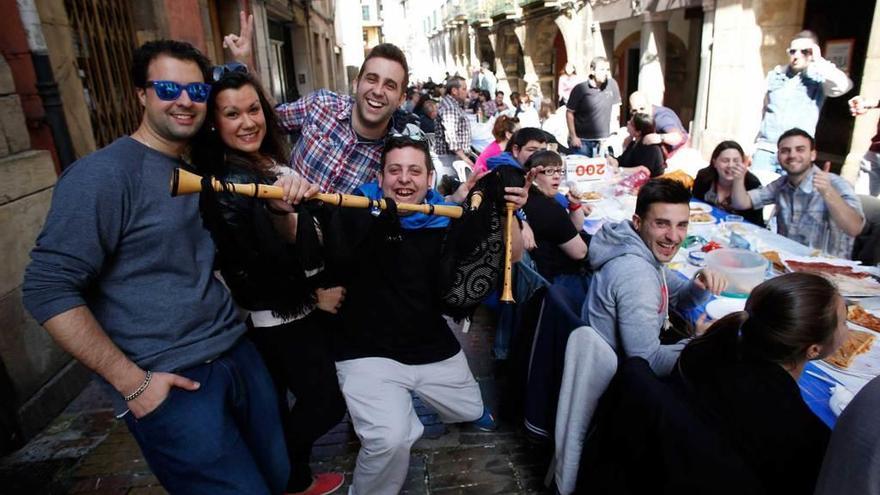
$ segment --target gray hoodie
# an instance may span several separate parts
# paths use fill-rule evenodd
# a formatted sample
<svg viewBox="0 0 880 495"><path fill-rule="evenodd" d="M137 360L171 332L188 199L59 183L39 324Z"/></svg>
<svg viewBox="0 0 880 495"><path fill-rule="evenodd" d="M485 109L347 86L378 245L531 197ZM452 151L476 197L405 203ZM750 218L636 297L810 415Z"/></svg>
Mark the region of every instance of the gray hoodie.
<svg viewBox="0 0 880 495"><path fill-rule="evenodd" d="M660 345L659 335L668 314L663 295L664 282L668 289L669 305L686 308L703 302L710 295L662 265L654 256L629 221L607 224L592 238L589 250L589 264L595 273L582 309L582 317L623 357L641 357L648 361L652 370L660 376L671 372L685 342L669 345Z"/></svg>

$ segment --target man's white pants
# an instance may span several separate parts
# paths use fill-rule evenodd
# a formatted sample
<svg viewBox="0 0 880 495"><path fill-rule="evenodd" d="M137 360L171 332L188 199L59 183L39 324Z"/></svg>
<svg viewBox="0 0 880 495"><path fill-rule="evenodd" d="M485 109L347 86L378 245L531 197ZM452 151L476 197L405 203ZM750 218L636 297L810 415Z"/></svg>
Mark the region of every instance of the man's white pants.
<svg viewBox="0 0 880 495"><path fill-rule="evenodd" d="M355 431L361 442L350 495L397 495L404 484L409 465L411 447L423 434L423 427L413 407L410 392L415 392L426 403L437 411L442 421L449 423L473 421L479 419L483 412L483 403L479 388L468 366L464 353L460 350L455 356L439 362L422 365L406 365L391 359L374 357L348 360L336 363L338 380L346 401Z"/></svg>

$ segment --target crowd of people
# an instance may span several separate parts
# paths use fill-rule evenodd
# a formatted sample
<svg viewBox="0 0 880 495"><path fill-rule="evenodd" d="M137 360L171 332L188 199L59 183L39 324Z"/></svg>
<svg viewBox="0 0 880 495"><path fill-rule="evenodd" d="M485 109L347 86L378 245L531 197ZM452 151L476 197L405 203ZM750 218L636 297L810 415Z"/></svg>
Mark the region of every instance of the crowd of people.
<svg viewBox="0 0 880 495"><path fill-rule="evenodd" d="M446 421L492 431L497 422L444 315L466 317L477 306L462 290L474 290L468 274L498 265L500 237L509 237L513 263L529 253L541 277L573 294L582 318L610 345L622 363L608 406L621 408L596 439L601 476L586 476L609 493L639 492L642 481L658 492L674 474L647 476L671 464L659 450L624 448L634 432L659 443L657 423L640 420L660 410L625 407L637 387L649 383L666 399L698 411L712 437L763 492L807 493L838 472L828 467L837 458L824 455L831 433L806 407L795 384L807 361L827 356L842 344L847 310L836 288L819 275L783 275L756 287L743 310L719 321L673 329L675 308L698 304L727 287L725 276L705 268L687 281L666 267L686 238L692 196L762 223L761 207L774 203L778 233L845 258L865 221L857 198L843 179L816 165L813 132L817 115L774 93L786 90L815 105L848 89L808 35L792 40L790 66L772 71L759 153L772 148L785 175L764 186L748 170L749 157L735 141L721 142L691 189L662 176L665 160L687 144L688 135L674 111L630 94L629 139L617 153L605 145L619 118L621 95L606 58L594 58L584 79L569 65L557 96L565 114L567 139L541 128L555 102L527 93L505 96L486 63L468 79L451 75L440 85L409 86L407 60L400 48L384 43L371 50L359 70L352 97L321 89L293 102L271 103L261 82L240 62L214 67L191 44L167 40L147 42L134 53L131 72L143 115L139 129L73 164L59 177L48 218L31 254L23 289L25 306L61 346L100 377L157 478L170 493L328 494L345 483L342 473L313 473L308 464L313 443L348 413L360 443L350 494L397 494L405 482L412 446L424 431L411 402L415 393ZM654 177L640 189L632 219L606 225L591 238L582 228L591 208L564 185L565 163L559 151L609 158L610 164ZM245 196L203 180L201 194L171 198L166 187L178 166L228 182L281 187L280 199ZM223 43L235 60L250 60L253 18L242 13L240 35L228 35ZM472 152L468 108L480 118L493 118L493 141L477 158ZM374 209L343 208L309 201L318 191L361 196L373 201ZM442 194L435 186L456 160L473 166L472 174ZM457 221L431 213L458 204L478 212ZM514 222L499 222L506 205L517 211ZM487 205L481 211L473 201L477 190ZM694 493L712 493L713 485L700 485ZM299 136L291 146L284 133ZM871 106L858 99L857 111Z"/></svg>

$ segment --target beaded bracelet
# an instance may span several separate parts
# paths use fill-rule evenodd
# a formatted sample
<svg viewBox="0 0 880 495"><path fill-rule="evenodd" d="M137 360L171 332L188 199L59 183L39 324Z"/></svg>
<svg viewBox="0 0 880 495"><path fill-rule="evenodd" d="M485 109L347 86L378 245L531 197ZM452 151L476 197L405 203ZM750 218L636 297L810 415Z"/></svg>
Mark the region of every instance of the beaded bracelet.
<svg viewBox="0 0 880 495"><path fill-rule="evenodd" d="M124 400L127 402L131 401L142 395L149 385L152 377L152 372L147 369L144 380L137 390L130 394L131 395L124 396Z"/></svg>

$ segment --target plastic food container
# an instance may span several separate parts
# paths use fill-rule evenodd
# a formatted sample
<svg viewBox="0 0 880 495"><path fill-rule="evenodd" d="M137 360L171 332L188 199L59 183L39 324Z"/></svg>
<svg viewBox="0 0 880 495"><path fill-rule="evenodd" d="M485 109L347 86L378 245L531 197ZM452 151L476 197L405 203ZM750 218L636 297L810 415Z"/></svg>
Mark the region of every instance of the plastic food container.
<svg viewBox="0 0 880 495"><path fill-rule="evenodd" d="M687 259L689 263L695 266L701 267L705 266L707 253L705 253L698 249L697 249L690 252Z"/></svg>
<svg viewBox="0 0 880 495"><path fill-rule="evenodd" d="M728 285L726 289L722 294L731 297L747 297L753 288L764 281L768 261L759 254L743 249L722 248L712 251L706 255L706 267L724 275L727 279Z"/></svg>

